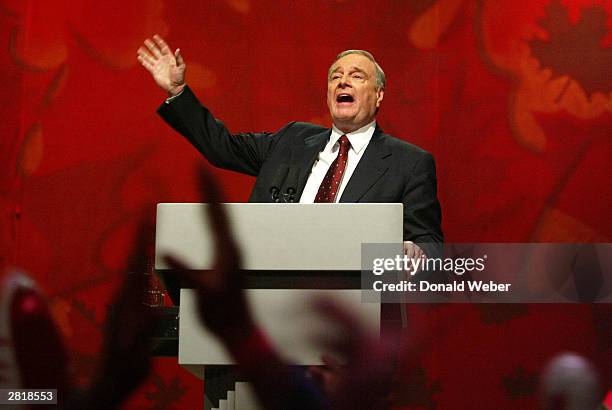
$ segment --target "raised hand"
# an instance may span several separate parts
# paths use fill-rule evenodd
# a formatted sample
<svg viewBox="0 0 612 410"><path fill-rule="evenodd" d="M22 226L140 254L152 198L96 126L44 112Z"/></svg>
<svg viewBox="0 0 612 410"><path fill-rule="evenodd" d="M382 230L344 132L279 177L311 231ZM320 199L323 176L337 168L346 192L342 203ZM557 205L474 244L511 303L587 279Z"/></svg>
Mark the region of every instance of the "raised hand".
<svg viewBox="0 0 612 410"><path fill-rule="evenodd" d="M400 334L390 334L380 341L378 335L370 334L358 317L341 305L329 299L321 299L316 302L315 307L322 316L328 318L336 327L339 332L322 335L320 341L323 346L346 360L347 364L343 366L332 355L323 355L324 367L310 367L310 374L318 383L329 399L332 408L341 410L358 408L377 409L389 408L389 404L394 366L394 359L397 355L397 341Z"/></svg>
<svg viewBox="0 0 612 410"><path fill-rule="evenodd" d="M252 384L263 408L272 410L291 409L301 410L303 409L314 410L326 408L325 402L314 385L299 372L289 366L268 342L266 336L257 326L250 310L243 290L244 278L241 269L241 254L232 234L229 220L223 207L219 202L222 200L219 185L210 174L202 169L200 173L200 184L202 188L202 197L210 203L205 212L210 221L215 247L215 264L209 272L200 272L192 270L178 259L169 255L165 256L166 263L185 284L196 289L198 296L198 306L201 319L206 326L218 336L240 367L243 374Z"/></svg>
<svg viewBox="0 0 612 410"><path fill-rule="evenodd" d="M171 96L179 94L183 89L185 85L185 76L186 66L179 48L173 53L166 42L157 34L152 39L148 38L144 41L144 45L137 50L137 58L141 65L149 71L158 85Z"/></svg>
<svg viewBox="0 0 612 410"><path fill-rule="evenodd" d="M185 264L178 259L170 255L166 255L165 260L175 273L185 283L198 290L199 312L202 320L212 331L223 338L227 344L242 343L255 327L243 290L243 275L241 271L241 255L237 245L232 235L229 221L221 202L221 195L220 188L214 178L204 169L200 169L199 176L203 199L209 202L209 206L205 208L206 216L210 221L213 235L215 239L215 261L213 269L208 272L199 272L190 270Z"/></svg>

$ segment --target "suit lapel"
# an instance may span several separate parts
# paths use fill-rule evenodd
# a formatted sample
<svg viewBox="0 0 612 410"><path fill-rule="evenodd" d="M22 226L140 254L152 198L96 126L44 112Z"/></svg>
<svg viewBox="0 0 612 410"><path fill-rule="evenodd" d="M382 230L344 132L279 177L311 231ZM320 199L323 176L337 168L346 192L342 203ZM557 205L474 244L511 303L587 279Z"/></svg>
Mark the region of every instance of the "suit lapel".
<svg viewBox="0 0 612 410"><path fill-rule="evenodd" d="M301 155L293 160L292 163L297 163L299 166L299 172L296 197L300 199L307 180L311 172L314 162L318 155L324 148L328 140L331 133L331 129L322 131L322 132L311 136L303 140L304 144L303 150L293 150L295 156L297 152L301 151Z"/></svg>
<svg viewBox="0 0 612 410"><path fill-rule="evenodd" d="M351 177L341 197L340 202L347 203L351 203L358 202L361 197L379 180L389 167L386 158L393 154L391 151L384 143L384 139L381 128L377 128L363 155Z"/></svg>

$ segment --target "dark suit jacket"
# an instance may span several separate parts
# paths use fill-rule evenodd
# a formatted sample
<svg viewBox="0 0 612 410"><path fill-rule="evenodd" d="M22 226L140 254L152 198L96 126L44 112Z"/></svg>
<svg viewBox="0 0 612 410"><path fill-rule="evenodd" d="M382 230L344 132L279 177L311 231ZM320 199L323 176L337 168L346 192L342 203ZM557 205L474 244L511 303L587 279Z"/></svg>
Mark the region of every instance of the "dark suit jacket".
<svg viewBox="0 0 612 410"><path fill-rule="evenodd" d="M256 182L250 197L249 202L272 202L270 188L276 182L280 182L278 169L287 169L289 175L280 187L283 192L291 185L295 185L297 189L296 199L300 197L318 153L323 150L331 133L330 129L307 123L291 122L275 133L243 133L232 135L198 100L187 86L182 94L159 108L158 112L170 125L183 135L215 166L255 176ZM383 133L381 129L377 128L341 197L339 202L388 203L404 203L404 240L410 240L416 243L443 242L441 227L441 212L436 192L437 188L434 159L432 155L416 146Z"/></svg>

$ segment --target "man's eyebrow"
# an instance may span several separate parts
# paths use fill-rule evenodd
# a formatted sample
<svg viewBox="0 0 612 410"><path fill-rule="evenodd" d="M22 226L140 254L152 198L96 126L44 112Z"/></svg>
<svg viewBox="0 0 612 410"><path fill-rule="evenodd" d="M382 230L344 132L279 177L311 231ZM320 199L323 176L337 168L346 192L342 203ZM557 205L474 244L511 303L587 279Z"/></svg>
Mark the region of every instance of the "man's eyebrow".
<svg viewBox="0 0 612 410"><path fill-rule="evenodd" d="M357 71L362 73L368 75L368 74L364 69L354 66L350 68L350 72L354 72Z"/></svg>
<svg viewBox="0 0 612 410"><path fill-rule="evenodd" d="M359 72L364 74L367 76L369 76L367 72L363 69L355 66L351 66L353 67L350 67L349 72ZM344 69L340 66L336 66L335 68L330 71L330 75Z"/></svg>

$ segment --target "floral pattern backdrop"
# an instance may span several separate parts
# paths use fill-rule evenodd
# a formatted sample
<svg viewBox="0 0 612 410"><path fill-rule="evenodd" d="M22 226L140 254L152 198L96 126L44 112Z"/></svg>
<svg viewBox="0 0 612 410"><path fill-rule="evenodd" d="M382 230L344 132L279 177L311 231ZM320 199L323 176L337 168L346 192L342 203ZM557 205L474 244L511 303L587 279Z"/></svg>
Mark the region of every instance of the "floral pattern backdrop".
<svg viewBox="0 0 612 410"><path fill-rule="evenodd" d="M154 111L165 97L135 60L135 51L145 38L158 32L174 47L180 47L188 65L188 82L205 104L232 130L276 130L289 121L300 120L329 125L325 96L326 70L337 52L351 47L371 50L387 72L388 86L378 121L385 131L428 149L436 158L446 237L449 242L609 242L612 235L611 143L612 127L612 3L604 0L440 0L370 1L324 0L283 2L243 0L178 1L0 0L1 76L0 103L0 257L4 266L17 266L29 272L49 294L52 311L72 352L76 376L84 382L95 364L107 302L114 291L138 215L156 202L199 202L194 169L202 160L198 153L161 121ZM556 353L572 349L594 360L609 388L612 377L612 309L605 305L455 305L409 307L410 326L405 333L406 354L399 367L401 390L398 408L471 408L474 403L494 403L497 408L528 408L536 405L538 371ZM202 405L201 384L170 359L156 359L154 373L126 408L184 408ZM229 201L246 202L253 178L216 170Z"/></svg>

